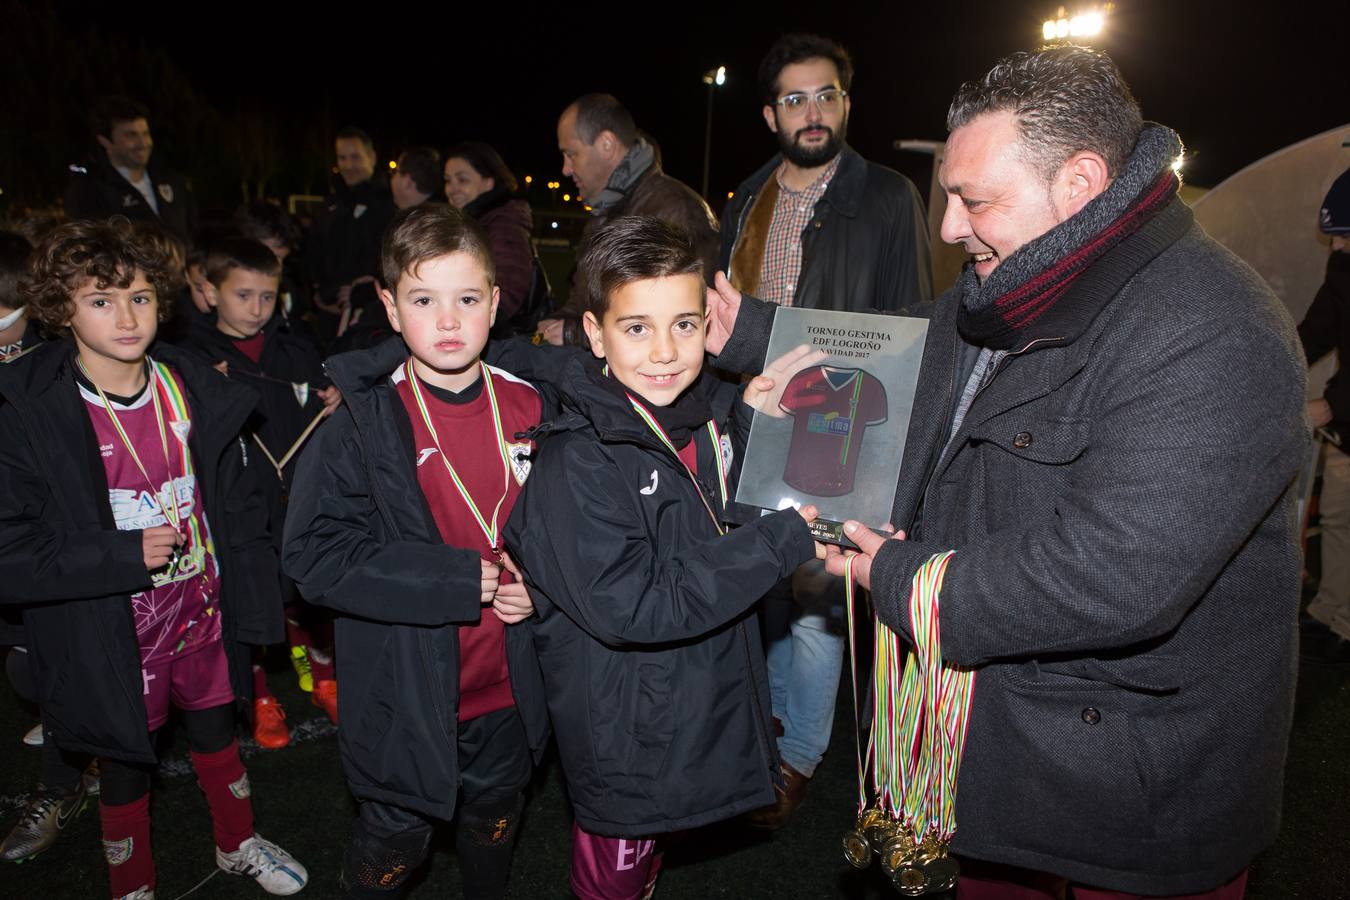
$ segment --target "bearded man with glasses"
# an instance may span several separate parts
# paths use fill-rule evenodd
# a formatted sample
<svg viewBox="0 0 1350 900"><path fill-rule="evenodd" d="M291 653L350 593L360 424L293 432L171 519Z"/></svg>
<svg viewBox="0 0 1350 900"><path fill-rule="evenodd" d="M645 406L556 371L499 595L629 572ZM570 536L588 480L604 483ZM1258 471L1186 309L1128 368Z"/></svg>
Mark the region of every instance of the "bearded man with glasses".
<svg viewBox="0 0 1350 900"><path fill-rule="evenodd" d="M780 152L741 184L722 215L720 265L734 289L781 305L860 312L876 311L926 316L932 293L926 214L916 187L899 173L864 159L846 143L853 66L846 50L833 41L815 35L795 34L778 39L760 64L759 79L764 98L763 119L777 138ZM828 746L844 651L843 580L826 574L819 562L802 567L765 599L764 620L774 718L782 725L779 745L784 781L776 805L751 814L750 825L779 829L804 797L806 786Z"/></svg>

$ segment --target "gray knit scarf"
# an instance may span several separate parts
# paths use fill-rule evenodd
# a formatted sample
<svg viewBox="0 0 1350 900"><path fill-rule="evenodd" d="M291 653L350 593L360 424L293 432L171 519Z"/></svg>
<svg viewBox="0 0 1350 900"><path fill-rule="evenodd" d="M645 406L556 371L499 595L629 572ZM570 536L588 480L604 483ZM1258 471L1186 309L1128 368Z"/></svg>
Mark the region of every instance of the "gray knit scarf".
<svg viewBox="0 0 1350 900"><path fill-rule="evenodd" d="M643 139L639 138L614 170L599 197L587 199L593 216L607 216L625 200L628 193L641 176L652 166L655 156L654 149Z"/></svg>

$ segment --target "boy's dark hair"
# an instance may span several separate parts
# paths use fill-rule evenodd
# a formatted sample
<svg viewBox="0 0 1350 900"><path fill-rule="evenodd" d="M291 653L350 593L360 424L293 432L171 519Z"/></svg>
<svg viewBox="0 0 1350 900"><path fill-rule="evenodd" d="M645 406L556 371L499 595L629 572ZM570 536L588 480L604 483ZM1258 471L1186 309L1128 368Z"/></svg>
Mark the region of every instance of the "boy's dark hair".
<svg viewBox="0 0 1350 900"><path fill-rule="evenodd" d="M415 273L421 263L457 252L470 253L479 259L485 270L490 285L495 285L495 268L486 234L471 218L450 206L441 204L425 204L400 211L395 215L384 237L381 252L381 274L385 288L393 294L400 278L406 273Z"/></svg>
<svg viewBox="0 0 1350 900"><path fill-rule="evenodd" d="M49 336L64 335L70 330L67 324L73 313L72 296L86 280L93 279L100 288L111 286L127 288L138 270L156 291L159 321L166 321L173 307L172 294L181 284L182 253L175 258L176 242L157 228L132 223L124 217L116 216L106 220L78 220L65 223L52 230L34 249L30 276L21 283L20 297L29 307L29 317Z"/></svg>
<svg viewBox="0 0 1350 900"><path fill-rule="evenodd" d="M602 93L585 94L573 102L570 107L575 110L576 119L575 126L578 137L587 145L593 144L601 132L608 130L614 134L620 145L626 148L633 146L637 139L637 128L632 115L613 95Z"/></svg>
<svg viewBox="0 0 1350 900"><path fill-rule="evenodd" d="M141 119L149 120L149 111L142 103L127 97L118 95L101 97L95 102L90 114L90 126L93 134L110 137L116 124Z"/></svg>
<svg viewBox="0 0 1350 900"><path fill-rule="evenodd" d="M234 216L234 224L240 234L251 239L262 242L273 240L293 250L297 246L299 239L299 230L290 216L278 204L267 202L257 202L238 209Z"/></svg>
<svg viewBox="0 0 1350 900"><path fill-rule="evenodd" d="M434 196L442 194L443 184L440 153L433 148L422 146L414 146L403 151L398 158L396 170L409 176L420 193Z"/></svg>
<svg viewBox="0 0 1350 900"><path fill-rule="evenodd" d="M216 289L221 286L231 271L241 268L279 279L282 273L282 265L272 250L257 240L241 236L228 236L213 242L206 252L203 267L206 278Z"/></svg>
<svg viewBox="0 0 1350 900"><path fill-rule="evenodd" d="M18 296L20 282L27 273L32 244L20 234L8 231L0 231L0 306L12 310L24 305Z"/></svg>
<svg viewBox="0 0 1350 900"><path fill-rule="evenodd" d="M335 136L335 140L342 139L354 139L360 141L368 151L373 154L374 150L373 142L369 134L361 128L349 125L338 131Z"/></svg>
<svg viewBox="0 0 1350 900"><path fill-rule="evenodd" d="M583 308L601 322L608 309L610 294L635 281L687 274L703 276L703 260L693 242L685 231L665 221L649 216L625 216L614 219L592 233L583 244L577 262L580 284L586 292Z"/></svg>
<svg viewBox="0 0 1350 900"><path fill-rule="evenodd" d="M508 193L515 194L519 186L517 180L504 161L494 148L484 142L468 141L456 145L447 152L445 157L446 161L457 158L462 159L481 177L494 179L494 187L504 187Z"/></svg>
<svg viewBox="0 0 1350 900"><path fill-rule="evenodd" d="M760 64L758 75L759 84L765 103L772 105L777 101L779 90L778 78L781 72L787 65L803 62L812 59L826 59L834 64L838 73L840 87L846 91L850 90L853 73L853 64L847 51L835 41L813 34L795 33L781 36L768 51Z"/></svg>

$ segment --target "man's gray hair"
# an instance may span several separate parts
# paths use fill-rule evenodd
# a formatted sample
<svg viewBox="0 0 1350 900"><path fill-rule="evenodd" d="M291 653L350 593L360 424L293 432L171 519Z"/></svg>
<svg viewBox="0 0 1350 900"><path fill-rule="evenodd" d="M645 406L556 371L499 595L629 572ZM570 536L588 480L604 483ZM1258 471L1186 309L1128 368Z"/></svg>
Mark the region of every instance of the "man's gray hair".
<svg viewBox="0 0 1350 900"><path fill-rule="evenodd" d="M1139 107L1115 63L1103 52L1080 46L1062 45L1031 52L1020 51L1002 59L981 79L964 83L953 99L947 118L948 131L955 131L984 113L1008 111L1014 113L1026 159L1049 183L1070 156L1081 151L1093 151L1105 158L1111 178L1118 175L1132 152L1143 125Z"/></svg>

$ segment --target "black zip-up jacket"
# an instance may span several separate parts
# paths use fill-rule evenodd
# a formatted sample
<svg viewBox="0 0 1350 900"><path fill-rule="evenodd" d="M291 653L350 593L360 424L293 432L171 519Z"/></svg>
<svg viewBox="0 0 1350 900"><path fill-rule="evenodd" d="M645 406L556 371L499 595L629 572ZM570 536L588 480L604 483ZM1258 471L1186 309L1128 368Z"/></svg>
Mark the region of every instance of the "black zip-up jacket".
<svg viewBox="0 0 1350 900"><path fill-rule="evenodd" d="M46 737L64 749L147 763L157 759L147 730L140 657L129 596L150 587L152 579L144 566L141 531L117 531L95 435L74 377L74 344L69 339L49 343L0 369L0 563L0 603L23 605L29 663L49 728ZM281 639L283 627L276 558L266 527L266 512L253 467L245 464L237 436L257 400L254 392L201 365L177 348L157 345L152 355L182 376L193 424L189 440L201 497L219 562L222 641L231 660L231 682L239 705L246 708L251 690L248 654L235 643L269 644Z"/></svg>
<svg viewBox="0 0 1350 900"><path fill-rule="evenodd" d="M324 406L317 391L330 385L316 348L305 338L286 332L280 316L275 316L263 327L264 341L261 356L256 363L240 350L232 339L217 328L217 317L213 314L196 321L182 345L211 365L223 361L228 364L229 377L254 389L260 397L256 416L247 423L244 435L249 453L258 455L262 472L275 472L252 439L254 432L278 462ZM273 478L264 480L272 503L279 503L281 498ZM292 483L298 459L298 453L284 469L286 487ZM294 386L297 382L309 385L303 406ZM275 541L280 545L283 514L275 517Z"/></svg>
<svg viewBox="0 0 1350 900"><path fill-rule="evenodd" d="M932 280L925 208L914 184L898 172L868 161L845 144L836 173L815 208L814 215L802 233L802 268L794 293L793 306L859 312L889 312L926 317L932 300ZM729 266L751 205L783 160L778 154L739 185L722 214L719 268L729 273L734 285L738 280Z"/></svg>
<svg viewBox="0 0 1350 900"><path fill-rule="evenodd" d="M333 300L339 287L363 276L378 276L380 269L380 250L383 234L395 211L388 179L377 171L370 179L350 187L338 176L334 176L331 190L324 208L317 217L308 239L305 255L305 274L327 303Z"/></svg>
<svg viewBox="0 0 1350 900"><path fill-rule="evenodd" d="M505 541L521 567L538 615L532 627L546 686L550 712L577 821L595 834L638 837L696 827L774 802L773 782L779 777L762 647L753 607L778 580L815 555L808 528L794 510L778 511L721 537L684 466L620 397L593 381L590 362L576 355L566 362L558 384L570 411L550 424L532 474L506 526ZM733 408L741 405L734 386L707 377L691 390L707 389L715 421L723 428L723 447L715 447L705 428L695 433L701 488L719 518L723 512L714 453L733 456Z"/></svg>
<svg viewBox="0 0 1350 900"><path fill-rule="evenodd" d="M479 552L444 544L417 479L411 424L388 376L409 356L402 339L395 337L374 348L335 356L326 361L327 372L343 393L344 402L303 451L288 509L283 566L308 601L336 610L341 755L351 791L359 799L391 803L444 821L453 818L460 773L457 756L459 665L458 626L480 621L481 569ZM548 737L548 725L539 668L527 626L506 627L507 658L513 696L536 759Z"/></svg>
<svg viewBox="0 0 1350 900"><path fill-rule="evenodd" d="M122 215L133 221L156 222L184 242L190 242L197 225L197 212L195 199L185 178L176 172L160 167L152 160L146 169L155 193L158 212L148 204L141 192L117 171L104 153L98 149L84 166L70 166L71 178L64 199L64 207L67 218L103 220L115 215Z"/></svg>

